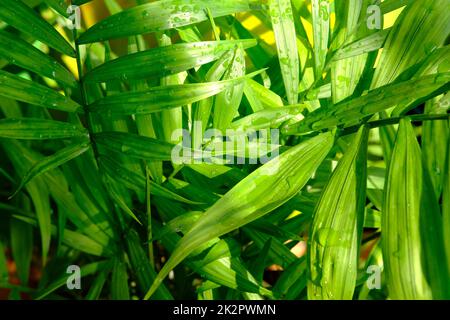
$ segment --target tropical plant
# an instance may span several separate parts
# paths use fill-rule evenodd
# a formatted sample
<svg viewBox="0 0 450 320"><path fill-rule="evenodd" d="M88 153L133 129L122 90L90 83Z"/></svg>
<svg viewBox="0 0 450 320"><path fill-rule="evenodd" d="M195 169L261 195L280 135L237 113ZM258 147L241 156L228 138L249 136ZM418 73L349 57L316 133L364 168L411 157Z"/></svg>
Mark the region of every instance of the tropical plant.
<svg viewBox="0 0 450 320"><path fill-rule="evenodd" d="M450 299L450 217L449 52L450 15L448 0L163 0L159 1L73 0L0 0L0 142L0 183L0 292L14 299L193 299ZM245 138L247 131L271 130L280 134L241 147L224 136L206 136L210 128L222 131L233 129ZM192 137L189 144L176 133L182 129ZM102 4L109 12L105 19L96 14ZM76 268L80 266L81 289L76 282ZM174 150L178 150L182 159L174 159Z"/></svg>

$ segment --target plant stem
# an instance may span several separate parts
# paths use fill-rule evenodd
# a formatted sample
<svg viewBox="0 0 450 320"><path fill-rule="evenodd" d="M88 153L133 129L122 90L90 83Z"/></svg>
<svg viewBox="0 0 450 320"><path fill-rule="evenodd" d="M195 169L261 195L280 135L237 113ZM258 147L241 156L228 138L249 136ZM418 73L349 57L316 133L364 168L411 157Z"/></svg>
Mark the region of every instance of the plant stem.
<svg viewBox="0 0 450 320"><path fill-rule="evenodd" d="M399 123L401 119L406 118L408 118L413 122L431 121L434 120L449 120L450 118L450 114L430 114L428 115L415 115L399 117L396 117L369 122L370 128L376 128L382 126L395 124Z"/></svg>
<svg viewBox="0 0 450 320"><path fill-rule="evenodd" d="M385 119L378 120L367 122L366 125L368 128L372 129L388 125L398 124L401 120L405 118L409 118L413 122L431 121L436 120L450 120L450 114L431 114L427 115L422 114L418 115L414 115L398 117L394 117ZM351 126L346 128L342 130L340 136L351 134L355 132L359 129L361 125Z"/></svg>
<svg viewBox="0 0 450 320"><path fill-rule="evenodd" d="M146 207L147 211L148 223L147 229L148 233L147 238L148 236L148 249L150 264L151 265L153 269L155 269L154 258L154 253L152 240L153 236L152 231L152 224L150 194L150 173L147 165L145 165L146 179Z"/></svg>
<svg viewBox="0 0 450 320"><path fill-rule="evenodd" d="M98 160L99 156L97 147L95 142L93 139L93 133L94 133L91 116L88 109L88 103L87 96L84 84L84 79L82 69L81 59L80 48L77 37L77 29L73 27L73 36L75 44L76 58L77 68L80 87L80 91L82 100L82 105L86 119L88 134L89 132L89 137L96 161L98 167Z"/></svg>

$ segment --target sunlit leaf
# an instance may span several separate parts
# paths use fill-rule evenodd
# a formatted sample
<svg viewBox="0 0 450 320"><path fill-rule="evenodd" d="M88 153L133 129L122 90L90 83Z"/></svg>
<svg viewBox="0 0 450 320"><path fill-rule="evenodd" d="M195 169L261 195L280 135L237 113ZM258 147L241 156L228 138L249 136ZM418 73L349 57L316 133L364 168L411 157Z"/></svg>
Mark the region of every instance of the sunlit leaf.
<svg viewBox="0 0 450 320"><path fill-rule="evenodd" d="M190 43L181 43L152 49L127 55L108 62L90 71L85 77L86 81L94 81L98 82L115 79L121 80L140 79L157 76L175 74L213 61L221 57L224 53L240 44L246 49L257 44L255 40L239 40L235 41L210 41Z"/></svg>
<svg viewBox="0 0 450 320"><path fill-rule="evenodd" d="M329 1L319 0L311 0L312 8L313 35L314 41L314 61L315 63L314 68L316 81L322 77L322 74L325 64L326 57L328 49L328 45L330 30L330 5Z"/></svg>
<svg viewBox="0 0 450 320"><path fill-rule="evenodd" d="M226 88L216 96L214 105L213 124L214 128L224 131L228 128L238 111L243 94L244 86L244 82L235 82L235 84ZM242 46L237 46L234 51L233 57L223 77L224 81L236 79L241 79L245 74L245 64L244 51Z"/></svg>
<svg viewBox="0 0 450 320"><path fill-rule="evenodd" d="M438 205L435 198L427 172L423 170L421 151L410 123L407 119L401 121L388 171L384 195L384 201L382 221L382 244L384 265L389 297L393 299L420 299L443 298L447 294L446 285L447 270L445 264L437 264L431 261L443 251L442 223Z"/></svg>
<svg viewBox="0 0 450 320"><path fill-rule="evenodd" d="M204 219L199 220L180 241L168 261L158 275L154 283L147 293L146 298L150 297L168 273L195 249L209 239L222 235L248 223L260 217L279 206L294 196L307 181L323 160L329 151L333 141L333 134L325 133L309 140L295 147L264 165L240 182L205 213ZM272 195L263 202L260 197L264 197L268 193ZM218 227L214 221L222 221ZM257 185L265 188L255 188Z"/></svg>
<svg viewBox="0 0 450 320"><path fill-rule="evenodd" d="M355 286L358 267L359 249L361 239L364 215L366 180L366 167L368 132L364 126L359 131L352 140L351 144L338 164L322 194L314 213L308 249L308 259L311 275L308 284L308 299L352 299Z"/></svg>
<svg viewBox="0 0 450 320"><path fill-rule="evenodd" d="M319 130L327 128L331 128L338 125L343 125L356 124L363 121L365 117L384 110L399 103L412 104L418 105L421 100L427 99L430 95L435 96L447 90L450 78L450 73L439 73L436 74L393 84L387 85L371 91L366 95L342 102L332 107L319 109L311 113L301 122L283 128L284 133L306 133L315 130ZM411 91L412 86L415 90Z"/></svg>
<svg viewBox="0 0 450 320"><path fill-rule="evenodd" d="M108 96L90 105L89 108L92 112L116 115L147 114L162 111L184 105L193 103L207 98L216 95L224 90L232 88L245 80L245 77L238 78L214 82L210 82L194 84L173 85L169 85L151 88L143 91L132 92Z"/></svg>
<svg viewBox="0 0 450 320"><path fill-rule="evenodd" d="M289 104L296 104L298 101L298 92L299 80L300 64L297 49L297 40L291 3L291 0L269 0L269 12L271 19L276 41L280 66Z"/></svg>
<svg viewBox="0 0 450 320"><path fill-rule="evenodd" d="M210 0L193 0L188 3L182 0L170 0L168 1L158 1L137 6L123 11L99 22L85 32L79 39L79 43L87 43L122 37L159 31L186 26L208 20L206 8L210 9L211 13L213 17L219 17L235 13L260 8L259 0L224 0L211 4Z"/></svg>

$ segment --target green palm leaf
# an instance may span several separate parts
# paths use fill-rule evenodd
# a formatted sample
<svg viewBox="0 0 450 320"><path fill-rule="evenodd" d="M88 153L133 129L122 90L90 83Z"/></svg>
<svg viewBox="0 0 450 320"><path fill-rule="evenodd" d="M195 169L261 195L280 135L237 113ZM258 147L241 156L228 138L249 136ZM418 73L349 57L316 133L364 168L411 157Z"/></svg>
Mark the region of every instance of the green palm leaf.
<svg viewBox="0 0 450 320"><path fill-rule="evenodd" d="M369 116L401 103L407 104L411 107L440 94L448 89L450 77L450 73L439 73L402 82L392 84L370 91L367 95L355 98L351 100L342 102L334 106L327 108L321 108L311 113L301 122L283 128L285 134L306 133L315 130L319 130L333 127L337 125L343 125L356 124L363 121L365 117ZM412 87L416 89L411 93Z"/></svg>
<svg viewBox="0 0 450 320"><path fill-rule="evenodd" d="M236 115L243 95L244 85L243 81L239 82L235 82L233 86L229 86L219 93L215 99L213 121L213 127L224 132L227 129ZM242 46L237 46L234 51L233 57L223 77L223 81L232 81L235 79L242 79L245 75L245 64L244 51Z"/></svg>
<svg viewBox="0 0 450 320"><path fill-rule="evenodd" d="M34 72L42 76L54 79L63 84L72 87L76 87L76 81L74 76L65 68L56 61L27 42L5 31L0 31L0 56L6 59L16 65Z"/></svg>
<svg viewBox="0 0 450 320"><path fill-rule="evenodd" d="M75 57L75 51L71 45L47 22L43 19L34 11L24 3L22 1L10 0L4 0L0 5L0 19L24 33L28 34L30 36L47 44L51 47L71 57Z"/></svg>
<svg viewBox="0 0 450 320"><path fill-rule="evenodd" d="M438 207L427 172L423 170L421 152L412 127L408 120L402 120L398 132L385 186L382 222L382 247L389 297L396 299L420 299L443 298L447 294L446 285L447 270L445 265L434 263L432 259L443 252L443 245L442 230L440 226L442 222Z"/></svg>
<svg viewBox="0 0 450 320"><path fill-rule="evenodd" d="M311 278L308 284L308 299L352 299L356 282L358 266L359 250L363 226L366 182L366 167L368 130L362 126L351 142L350 146L336 168L322 194L314 213L308 251L308 255Z"/></svg>
<svg viewBox="0 0 450 320"><path fill-rule="evenodd" d="M232 79L206 83L160 86L141 91L125 93L109 96L95 102L88 107L92 112L103 113L118 115L145 114L157 112L196 102L218 94L228 88L232 89L236 85L245 80L245 77L241 77Z"/></svg>
<svg viewBox="0 0 450 320"><path fill-rule="evenodd" d="M331 14L329 1L316 0L312 0L312 20L313 24L314 46L314 72L316 80L317 81L322 78L322 73L325 66L326 57L328 49L329 36L330 30L330 14Z"/></svg>
<svg viewBox="0 0 450 320"><path fill-rule="evenodd" d="M299 79L300 65L297 48L297 40L292 9L291 4L291 0L271 0L269 3L269 12L271 19L276 41L280 66L289 104L296 104L298 101L298 93Z"/></svg>
<svg viewBox="0 0 450 320"><path fill-rule="evenodd" d="M450 13L446 10L441 10L449 3L445 0L438 0L424 3L417 1L413 2L405 8L388 35L379 63L380 67L376 69L372 83L372 88L376 88L392 82L403 72L424 58L428 54L438 47L442 45L450 32L450 26L447 22L450 18Z"/></svg>
<svg viewBox="0 0 450 320"><path fill-rule="evenodd" d="M258 9L259 5L259 1L255 0L225 0L212 2L209 0L193 0L188 3L182 0L171 0L167 1L158 1L151 3L141 5L125 10L99 22L85 32L79 39L80 44L88 43L139 34L142 34L170 29L195 24L209 19L206 11L207 7L211 11L212 17L219 17L228 15L233 13Z"/></svg>
<svg viewBox="0 0 450 320"><path fill-rule="evenodd" d="M58 93L42 85L4 71L0 71L0 96L24 102L46 108L70 112L82 112L81 106L69 98Z"/></svg>
<svg viewBox="0 0 450 320"><path fill-rule="evenodd" d="M323 160L329 151L334 137L330 132L311 139L274 159L255 171L231 190L205 213L205 218L197 222L179 242L169 261L165 264L152 286L146 294L146 299L151 296L168 273L195 249L206 241L231 231L254 220L279 206L294 196L310 177L313 172ZM272 195L265 201L261 201L260 196L265 197L266 193ZM217 226L214 221L221 221L221 225ZM265 188L255 188L257 183Z"/></svg>
<svg viewBox="0 0 450 320"><path fill-rule="evenodd" d="M173 145L156 139L135 135L136 134L117 132L104 132L95 134L94 139L98 146L115 152L125 154L133 158L151 160L170 160L172 151Z"/></svg>
<svg viewBox="0 0 450 320"><path fill-rule="evenodd" d="M9 118L0 120L0 137L4 138L21 139L35 139L39 140L46 139L56 139L80 137L87 138L87 131L76 126L70 123L52 120L48 120L37 118L21 118L17 119Z"/></svg>
<svg viewBox="0 0 450 320"><path fill-rule="evenodd" d="M84 142L82 143L74 144L66 147L60 150L54 154L44 159L33 165L25 175L22 180L15 194L20 191L22 187L34 178L69 161L87 151L90 147L89 143Z"/></svg>
<svg viewBox="0 0 450 320"><path fill-rule="evenodd" d="M246 49L256 45L256 41L252 39L247 40L227 41L211 41L188 43L181 43L152 49L127 55L108 62L92 70L85 75L85 80L89 82L91 81L102 82L115 79L120 80L142 79L150 77L173 74L188 70L198 66L204 65L221 57L224 53L240 44Z"/></svg>

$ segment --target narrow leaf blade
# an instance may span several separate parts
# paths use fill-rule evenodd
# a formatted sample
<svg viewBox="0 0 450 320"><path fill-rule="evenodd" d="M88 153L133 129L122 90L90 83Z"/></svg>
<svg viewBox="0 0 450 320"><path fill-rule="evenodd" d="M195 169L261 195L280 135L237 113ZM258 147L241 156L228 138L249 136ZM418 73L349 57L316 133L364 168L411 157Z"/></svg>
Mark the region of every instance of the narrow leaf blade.
<svg viewBox="0 0 450 320"><path fill-rule="evenodd" d="M180 241L168 261L160 272L146 295L149 298L169 272L193 251L209 240L222 235L248 223L260 217L281 205L292 197L301 189L329 152L334 139L332 133L325 133L309 140L295 147L272 160L255 171L239 183L209 209L205 214L204 218L198 221ZM267 193L272 195L268 199L263 196ZM215 223L217 220L222 222L220 226Z"/></svg>

